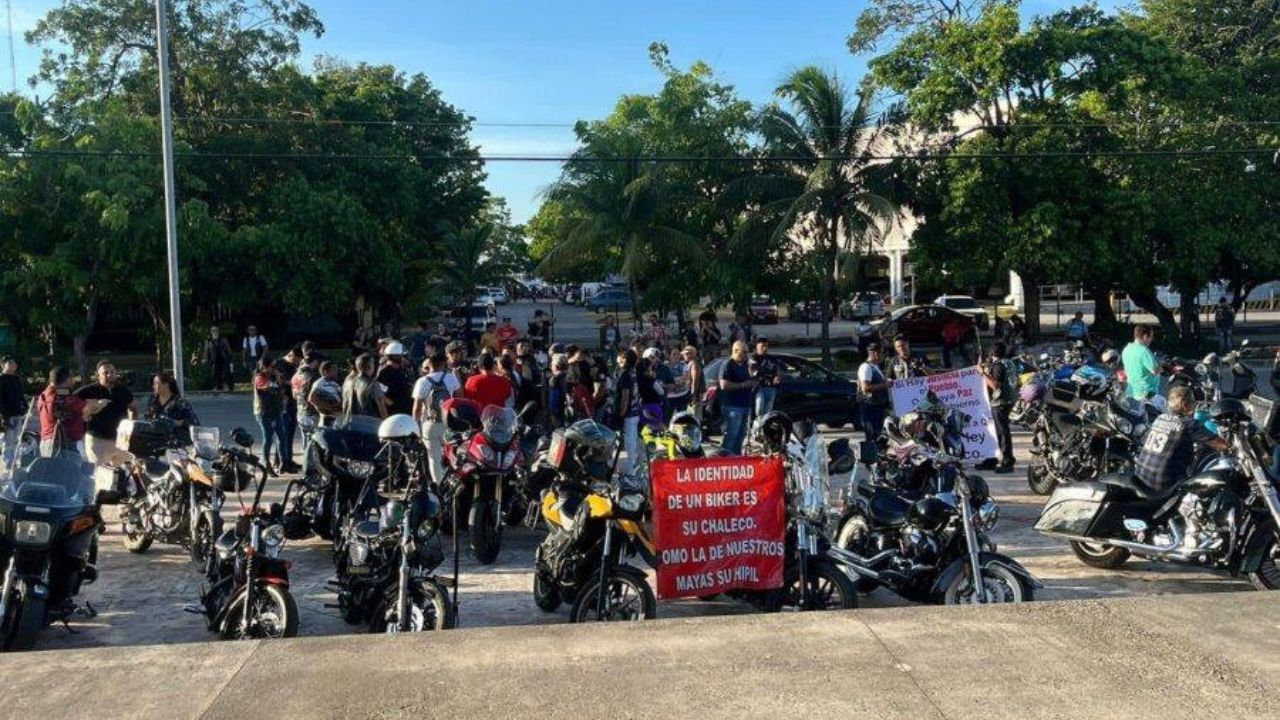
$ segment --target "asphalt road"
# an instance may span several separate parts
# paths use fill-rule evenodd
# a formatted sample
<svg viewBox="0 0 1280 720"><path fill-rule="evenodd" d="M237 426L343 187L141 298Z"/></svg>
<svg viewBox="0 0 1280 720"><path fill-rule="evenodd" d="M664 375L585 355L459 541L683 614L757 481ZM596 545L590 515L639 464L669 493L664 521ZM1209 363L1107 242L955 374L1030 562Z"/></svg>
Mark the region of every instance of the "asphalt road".
<svg viewBox="0 0 1280 720"><path fill-rule="evenodd" d="M54 626L41 635L40 649L196 642L210 639L201 617L184 612L183 607L197 600L202 580L179 547L155 545L144 556L125 552L113 509L108 508L109 532L101 538L100 581L85 588L81 598L99 610L97 618L70 623L70 631ZM1031 530L1044 499L1029 493L1024 478L1025 464L1020 461L1013 475L986 475L1001 507L1001 518L993 536L1001 550L1023 563L1046 584L1038 599L1071 599L1250 591L1248 583L1211 571L1134 560L1118 571L1095 570L1077 562L1065 544L1044 537ZM544 614L532 603L533 551L541 535L520 527L507 529L498 563L489 567L475 564L463 545L460 582L460 626L475 627L560 623L566 621L566 608L555 614ZM323 607L337 599L325 585L333 571L328 544L316 538L287 545L284 556L293 562L291 577L301 613L302 636L334 635L363 631L346 625L334 610ZM196 397L195 406L203 421L228 431L235 426L253 428L250 400L246 395ZM659 617L684 617L751 612L747 606L729 600L713 602L681 601L659 603ZM863 598L863 607L893 607L906 603L887 591L881 590ZM285 482L276 479L270 486L266 501L281 499ZM1026 434L1014 437L1018 458L1027 459ZM828 433L832 438L848 433Z"/></svg>

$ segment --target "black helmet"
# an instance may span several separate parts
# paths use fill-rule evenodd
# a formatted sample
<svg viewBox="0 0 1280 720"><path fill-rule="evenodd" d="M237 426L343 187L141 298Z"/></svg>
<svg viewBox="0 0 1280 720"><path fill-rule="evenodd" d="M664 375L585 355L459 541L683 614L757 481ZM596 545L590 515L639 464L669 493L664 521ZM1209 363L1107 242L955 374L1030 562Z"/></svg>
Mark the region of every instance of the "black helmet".
<svg viewBox="0 0 1280 720"><path fill-rule="evenodd" d="M905 517L907 524L914 526L926 531L935 532L943 528L948 521L951 513L950 507L940 499L931 496L922 499L914 503L908 510Z"/></svg>
<svg viewBox="0 0 1280 720"><path fill-rule="evenodd" d="M791 433L791 421L783 412L773 411L757 419L753 428L753 432L755 440L767 454L776 454L784 452Z"/></svg>
<svg viewBox="0 0 1280 720"><path fill-rule="evenodd" d="M580 420L566 429L564 435L568 453L585 467L601 463L606 465L611 462L617 447L617 434L603 425L593 420Z"/></svg>

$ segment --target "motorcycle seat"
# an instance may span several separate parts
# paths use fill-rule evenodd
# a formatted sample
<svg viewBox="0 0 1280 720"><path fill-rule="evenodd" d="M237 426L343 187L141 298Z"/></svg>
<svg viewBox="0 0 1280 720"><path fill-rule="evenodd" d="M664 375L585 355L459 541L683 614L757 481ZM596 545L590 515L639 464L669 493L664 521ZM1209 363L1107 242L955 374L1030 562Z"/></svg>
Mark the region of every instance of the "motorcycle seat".
<svg viewBox="0 0 1280 720"><path fill-rule="evenodd" d="M1145 485L1134 476L1126 474L1108 474L1100 477L1098 481L1103 485L1129 495L1140 500L1148 500L1155 499L1167 494L1167 492L1153 490Z"/></svg>
<svg viewBox="0 0 1280 720"><path fill-rule="evenodd" d="M872 497L867 505L869 517L876 526L889 527L902 525L905 521L905 517L910 506L910 503L891 491L877 491Z"/></svg>

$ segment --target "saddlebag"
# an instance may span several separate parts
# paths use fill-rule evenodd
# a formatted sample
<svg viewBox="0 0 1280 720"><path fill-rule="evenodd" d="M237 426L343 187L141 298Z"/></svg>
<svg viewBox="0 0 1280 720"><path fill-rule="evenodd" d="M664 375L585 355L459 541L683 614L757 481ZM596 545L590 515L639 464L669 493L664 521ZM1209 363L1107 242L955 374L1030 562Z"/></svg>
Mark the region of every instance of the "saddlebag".
<svg viewBox="0 0 1280 720"><path fill-rule="evenodd" d="M1047 501L1035 526L1036 530L1046 534L1080 538L1089 536L1089 532L1102 511L1107 498L1107 489L1100 483L1084 482L1059 486Z"/></svg>

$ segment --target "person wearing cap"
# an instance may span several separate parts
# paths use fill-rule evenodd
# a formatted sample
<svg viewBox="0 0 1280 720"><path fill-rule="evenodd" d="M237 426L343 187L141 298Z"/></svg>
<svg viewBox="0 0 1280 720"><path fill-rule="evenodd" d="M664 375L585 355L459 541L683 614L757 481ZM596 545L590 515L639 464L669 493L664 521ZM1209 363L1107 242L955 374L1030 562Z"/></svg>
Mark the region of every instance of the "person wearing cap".
<svg viewBox="0 0 1280 720"><path fill-rule="evenodd" d="M3 419L3 458L6 469L12 464L14 453L18 444L22 423L28 409L28 405L23 388L22 380L18 373L17 361L11 357L5 357L0 363L0 415Z"/></svg>
<svg viewBox="0 0 1280 720"><path fill-rule="evenodd" d="M405 348L400 342L392 340L383 347L383 362L377 374L377 381L382 384L388 405L387 411L388 415L401 414L411 414L413 405L412 390L415 379L405 361Z"/></svg>

